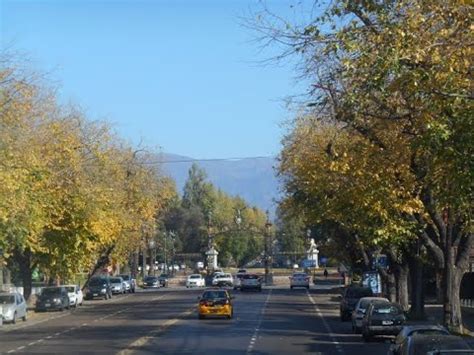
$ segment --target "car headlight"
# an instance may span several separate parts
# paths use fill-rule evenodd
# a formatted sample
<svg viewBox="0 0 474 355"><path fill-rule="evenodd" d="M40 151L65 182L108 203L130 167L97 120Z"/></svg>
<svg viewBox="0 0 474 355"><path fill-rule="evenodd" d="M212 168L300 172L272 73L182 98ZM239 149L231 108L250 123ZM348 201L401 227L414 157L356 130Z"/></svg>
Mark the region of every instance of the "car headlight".
<svg viewBox="0 0 474 355"><path fill-rule="evenodd" d="M106 288L102 288L101 291L101 293L106 293L107 289L106 291Z"/></svg>
<svg viewBox="0 0 474 355"><path fill-rule="evenodd" d="M54 298L53 301L55 303L61 303L61 299L59 298Z"/></svg>

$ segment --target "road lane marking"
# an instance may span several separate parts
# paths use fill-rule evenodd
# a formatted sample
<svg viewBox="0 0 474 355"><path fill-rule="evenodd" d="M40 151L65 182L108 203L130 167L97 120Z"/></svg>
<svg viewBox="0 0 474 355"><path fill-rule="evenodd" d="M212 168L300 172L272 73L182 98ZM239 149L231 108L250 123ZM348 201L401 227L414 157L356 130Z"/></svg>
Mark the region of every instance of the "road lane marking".
<svg viewBox="0 0 474 355"><path fill-rule="evenodd" d="M266 298L261 310L257 325L251 338L247 350L246 354L251 354L256 343L258 338L258 335L260 331L261 323L262 323L266 308L273 290L271 289L270 288Z"/></svg>
<svg viewBox="0 0 474 355"><path fill-rule="evenodd" d="M144 336L139 338L135 341L131 343L124 349L117 353L117 355L126 355L133 354L135 348L142 347L146 345L155 338L161 333L187 316L191 314L195 311L195 306L194 306L179 314L174 318L167 321L161 325L159 325L157 329L151 331Z"/></svg>
<svg viewBox="0 0 474 355"><path fill-rule="evenodd" d="M323 323L323 324L327 331L331 339L331 343L335 345L336 347L337 352L343 354L345 353L342 347L340 342L336 340L336 336L332 331L331 327L330 326L324 317L324 316L319 308L316 303L309 291L307 289L307 294L310 301L313 305L317 314L321 319Z"/></svg>

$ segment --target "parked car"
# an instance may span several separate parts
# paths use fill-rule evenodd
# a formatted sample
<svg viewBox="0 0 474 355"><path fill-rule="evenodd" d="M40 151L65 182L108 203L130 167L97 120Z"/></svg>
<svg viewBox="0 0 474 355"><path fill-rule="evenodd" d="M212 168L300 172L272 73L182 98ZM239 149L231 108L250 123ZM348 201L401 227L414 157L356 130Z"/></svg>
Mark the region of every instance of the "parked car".
<svg viewBox="0 0 474 355"><path fill-rule="evenodd" d="M391 303L370 303L362 321L361 331L364 341L370 341L374 336L385 335L392 335L396 336L401 330L406 320L401 306L395 303L389 302Z"/></svg>
<svg viewBox="0 0 474 355"><path fill-rule="evenodd" d="M391 355L401 355L401 346L407 338L416 334L419 334L435 336L436 335L440 336L445 335L450 335L449 331L445 327L438 325L414 325L410 326L404 326L400 332L397 336L393 344L390 346L388 354Z"/></svg>
<svg viewBox="0 0 474 355"><path fill-rule="evenodd" d="M234 297L231 296L227 290L219 289L207 289L202 295L199 299L198 310L198 318L202 319L209 316L224 316L229 319L233 317L233 305L232 301Z"/></svg>
<svg viewBox="0 0 474 355"><path fill-rule="evenodd" d="M66 287L68 293L70 306L76 307L83 304L83 293L79 286L77 285L64 285L64 287Z"/></svg>
<svg viewBox="0 0 474 355"><path fill-rule="evenodd" d="M155 276L146 276L143 281L143 288L159 288L160 286L160 280Z"/></svg>
<svg viewBox="0 0 474 355"><path fill-rule="evenodd" d="M461 355L474 355L474 350L465 342L463 338L457 336L440 334L429 335L425 334L415 334L404 339L404 340L400 347L400 355L419 355L417 354L436 355L452 354Z"/></svg>
<svg viewBox="0 0 474 355"><path fill-rule="evenodd" d="M201 274L192 274L188 276L186 282L186 286L187 288L196 287L204 287L205 285L205 280L202 276Z"/></svg>
<svg viewBox="0 0 474 355"><path fill-rule="evenodd" d="M165 273L162 273L158 278L159 283L161 287L168 287L169 281L169 275Z"/></svg>
<svg viewBox="0 0 474 355"><path fill-rule="evenodd" d="M302 287L308 289L309 289L310 280L310 276L305 273L299 272L297 272L290 276L290 289L292 289L296 287Z"/></svg>
<svg viewBox="0 0 474 355"><path fill-rule="evenodd" d="M227 287L232 287L233 285L233 278L231 274L229 273L220 273L216 275L215 275L212 280L212 284L213 286L224 287L229 286Z"/></svg>
<svg viewBox="0 0 474 355"><path fill-rule="evenodd" d="M340 317L341 321L345 321L350 319L353 311L356 305L360 298L365 297L372 297L373 293L371 288L358 286L350 286L345 288L343 292L340 304Z"/></svg>
<svg viewBox="0 0 474 355"><path fill-rule="evenodd" d="M353 333L359 333L361 329L362 325L362 321L365 314L368 308L371 303L389 303L389 299L378 297L362 297L357 303L352 314L352 327Z"/></svg>
<svg viewBox="0 0 474 355"><path fill-rule="evenodd" d="M11 292L2 292L0 295L0 325L4 322L9 322L15 324L20 317L23 321L27 321L27 306L24 298L22 294Z"/></svg>
<svg viewBox="0 0 474 355"><path fill-rule="evenodd" d="M40 293L36 301L36 310L38 311L57 310L62 311L70 308L70 304L68 292L65 286L58 286L56 287L46 287L42 288Z"/></svg>
<svg viewBox="0 0 474 355"><path fill-rule="evenodd" d="M243 292L249 290L256 290L260 292L262 291L262 280L261 276L254 274L246 274L241 278L241 282L240 289Z"/></svg>
<svg viewBox="0 0 474 355"><path fill-rule="evenodd" d="M111 277L110 280L112 292L114 294L124 294L126 291L126 286L124 285L124 281L122 277Z"/></svg>
<svg viewBox="0 0 474 355"><path fill-rule="evenodd" d="M92 299L96 297L107 299L105 300L112 298L112 290L110 280L108 277L94 277L89 280L87 285L84 290L84 296L86 300Z"/></svg>
<svg viewBox="0 0 474 355"><path fill-rule="evenodd" d="M125 274L121 274L116 276L121 277L123 277L122 278L127 286L126 285L126 290L130 293L135 293L136 285L136 281L131 275Z"/></svg>

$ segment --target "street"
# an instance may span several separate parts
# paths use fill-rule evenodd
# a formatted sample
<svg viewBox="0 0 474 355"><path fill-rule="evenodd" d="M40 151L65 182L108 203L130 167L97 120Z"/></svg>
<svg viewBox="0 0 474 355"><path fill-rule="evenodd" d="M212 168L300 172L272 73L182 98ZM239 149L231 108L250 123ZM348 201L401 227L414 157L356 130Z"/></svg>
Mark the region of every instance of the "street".
<svg viewBox="0 0 474 355"><path fill-rule="evenodd" d="M359 335L352 334L350 322L340 322L339 316L337 293L330 285L313 286L309 291L302 289L291 290L285 287L265 288L262 293L233 291L235 312L233 319L212 319L198 320L196 312L197 297L203 292L198 289L175 288L141 291L134 294L120 296L108 301L101 300L85 302L84 306L67 312L43 313L32 315L28 321L0 327L0 353L89 353L122 354L298 354L306 353L327 354L385 354L389 346L389 339L382 339L369 343L364 343Z"/></svg>

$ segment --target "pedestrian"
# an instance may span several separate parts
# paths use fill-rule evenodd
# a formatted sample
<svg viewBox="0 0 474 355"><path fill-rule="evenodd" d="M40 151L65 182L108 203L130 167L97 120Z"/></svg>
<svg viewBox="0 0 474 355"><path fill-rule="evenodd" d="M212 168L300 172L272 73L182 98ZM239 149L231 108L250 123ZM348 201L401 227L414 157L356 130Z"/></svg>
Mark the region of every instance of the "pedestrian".
<svg viewBox="0 0 474 355"><path fill-rule="evenodd" d="M324 272L324 276L327 280L328 276L328 271L325 267Z"/></svg>

